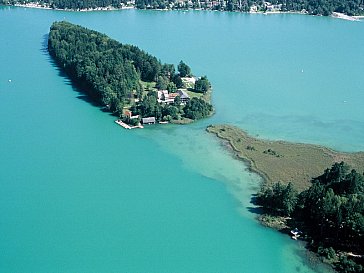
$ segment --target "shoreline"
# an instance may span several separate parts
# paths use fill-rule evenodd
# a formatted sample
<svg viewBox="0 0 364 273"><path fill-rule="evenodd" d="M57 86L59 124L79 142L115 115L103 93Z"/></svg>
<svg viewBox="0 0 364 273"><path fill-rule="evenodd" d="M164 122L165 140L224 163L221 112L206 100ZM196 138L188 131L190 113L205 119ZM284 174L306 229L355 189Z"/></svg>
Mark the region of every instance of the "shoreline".
<svg viewBox="0 0 364 273"><path fill-rule="evenodd" d="M292 182L295 187L299 190L303 190L309 187L311 179L320 175L324 169L331 167L332 163L344 161L354 168L361 172L364 172L364 152L347 153L343 152L338 152L324 146L311 144L289 142L280 140L275 141L263 139L255 138L249 135L244 131L237 127L229 125L211 125L206 128L207 132L211 133L218 137L223 142L225 146L231 150L233 154L247 166L248 170L259 175L263 179L263 183L270 184L280 181L284 183Z"/></svg>
<svg viewBox="0 0 364 273"><path fill-rule="evenodd" d="M112 6L92 8L88 9L71 9L53 8L45 4L41 5L36 2L30 2L25 4L3 4L3 6L11 6L28 8L32 8L50 10L64 11L75 12L82 12L105 11L114 11L134 9L138 9L137 6L125 6L118 8ZM172 8L161 9L155 8L157 9L139 9L140 10L147 10L166 11L170 11L174 10L186 12L187 11L212 11L229 12L233 12L251 14L271 15L278 14L296 14L305 15L320 16L324 15L318 15L308 14L307 12L299 11L267 11L263 12L257 11L235 11L217 10L200 8L178 9L170 9ZM326 17L335 18L350 21L361 21L364 17L363 15L351 16L341 13L337 12L333 12L332 14Z"/></svg>
<svg viewBox="0 0 364 273"><path fill-rule="evenodd" d="M117 8L110 6L105 7L101 7L86 9L69 9L53 8L47 5L41 5L35 2L32 2L24 4L4 5L5 6L11 6L18 7L31 8L49 10L63 11L72 12L84 12L103 11L114 11L132 9L137 9L133 6L127 6L119 8Z"/></svg>
<svg viewBox="0 0 364 273"><path fill-rule="evenodd" d="M261 152L261 147L268 148L269 153L263 152L264 156L273 158L273 161L277 161L282 168L278 168L280 173L286 167L284 162L279 161L290 154L283 153L287 150L277 150L288 145L295 153L299 152L298 156L302 156L307 160L313 160L314 164L321 164L321 158L316 158L317 161L314 160L317 154L313 153L314 149L323 155L328 155L334 163L340 160L349 163L350 167L357 170L359 174L364 172L364 151L351 153L345 152L339 152L322 145L289 142L280 140L275 141L264 139L259 139L248 135L248 133L237 127L229 125L211 125L206 128L206 131L213 134L220 139L223 144L240 160L247 166L249 171L256 173L263 179L263 184L271 184L279 181L286 185L290 181L294 188L300 192L309 188L308 184L311 185L311 179L304 185L293 180L289 181L272 180L269 172L267 173L264 166L262 167L257 160L262 157L251 156L243 151L245 150L253 154ZM341 258L348 259L348 257L363 258L364 256L359 253L355 254L348 250L339 248L337 249L330 248L335 254L334 258L330 258L323 250L330 249L326 247L321 251L318 243L314 241L314 229L305 229L305 223L294 215L282 216L271 213L258 206L260 212L256 212L256 219L259 224L265 227L270 228L281 233L289 236L301 244L306 248L307 261L309 261L314 270L319 263L328 272L337 272L336 270L341 263L346 264L340 260ZM293 232L297 227L304 232L299 236L292 236ZM297 169L303 169L307 168L301 161ZM321 170L317 175L311 177L317 177L322 174L325 169L320 166ZM308 155L300 154L305 149L307 149ZM252 203L255 205L254 199L258 194L252 196ZM291 157L289 160L295 161L298 157ZM331 168L331 163L328 164L327 168ZM278 165L272 164L274 168ZM267 147L274 147L272 149Z"/></svg>
<svg viewBox="0 0 364 273"><path fill-rule="evenodd" d="M360 21L360 19L356 18L357 17L347 15L342 13L337 12L333 12L331 16L331 17L345 20L352 21Z"/></svg>

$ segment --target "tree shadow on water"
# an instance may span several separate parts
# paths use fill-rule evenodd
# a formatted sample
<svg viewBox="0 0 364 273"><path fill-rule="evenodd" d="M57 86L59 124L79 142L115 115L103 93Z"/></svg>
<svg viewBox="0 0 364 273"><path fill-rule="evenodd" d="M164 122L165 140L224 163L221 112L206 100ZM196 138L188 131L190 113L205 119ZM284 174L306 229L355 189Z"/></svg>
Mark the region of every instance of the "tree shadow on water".
<svg viewBox="0 0 364 273"><path fill-rule="evenodd" d="M252 206L248 206L247 209L250 212L254 214L260 215L264 214L264 213L263 209L259 206L257 204L257 194L252 194L252 196L250 200L250 204L252 204Z"/></svg>
<svg viewBox="0 0 364 273"><path fill-rule="evenodd" d="M109 113L110 115L114 115L108 111L101 103L97 102L97 100L92 98L87 92L84 87L79 84L70 78L65 71L62 70L56 62L54 58L49 54L48 47L48 40L49 34L44 34L43 37L40 50L42 53L47 59L47 60L52 67L58 72L58 76L62 78L64 83L72 88L72 90L78 94L76 98L84 101L90 104L95 107L99 108L100 111Z"/></svg>

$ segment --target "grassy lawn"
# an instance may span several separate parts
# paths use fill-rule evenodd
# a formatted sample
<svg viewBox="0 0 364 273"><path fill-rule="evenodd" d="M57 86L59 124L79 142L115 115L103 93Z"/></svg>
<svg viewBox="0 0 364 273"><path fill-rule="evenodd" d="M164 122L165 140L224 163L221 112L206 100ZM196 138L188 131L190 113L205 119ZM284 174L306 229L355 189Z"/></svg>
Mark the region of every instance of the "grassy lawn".
<svg viewBox="0 0 364 273"><path fill-rule="evenodd" d="M156 82L148 82L140 81L141 84L144 89L156 89L155 86L156 86Z"/></svg>
<svg viewBox="0 0 364 273"><path fill-rule="evenodd" d="M182 81L186 89L193 89L194 87L194 83L189 80L187 79L189 78L182 78Z"/></svg>
<svg viewBox="0 0 364 273"><path fill-rule="evenodd" d="M200 98L211 104L211 96L212 90L210 89L207 93L203 94L204 93L195 92L191 90L185 90L187 94L188 94L191 99L195 97Z"/></svg>
<svg viewBox="0 0 364 273"><path fill-rule="evenodd" d="M195 97L200 98L204 97L203 96L203 93L199 93L192 91L189 90L185 90L187 94L188 94L191 99Z"/></svg>

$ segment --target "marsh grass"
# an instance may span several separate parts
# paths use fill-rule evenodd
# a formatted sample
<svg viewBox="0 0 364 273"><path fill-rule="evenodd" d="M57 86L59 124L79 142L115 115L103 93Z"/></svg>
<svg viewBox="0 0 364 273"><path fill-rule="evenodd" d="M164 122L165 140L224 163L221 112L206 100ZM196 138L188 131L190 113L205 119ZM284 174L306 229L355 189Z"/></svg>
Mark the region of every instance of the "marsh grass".
<svg viewBox="0 0 364 273"><path fill-rule="evenodd" d="M311 179L322 174L325 169L331 167L333 163L343 161L361 173L364 171L364 152L348 153L337 152L322 146L309 144L297 143L292 143L285 141L273 141L255 138L250 136L245 132L239 128L228 125L210 125L207 129L207 131L216 135L227 142L232 149L235 155L246 162L250 170L259 174L268 183L273 183L279 181L285 183L292 182L297 190L301 191L309 187Z"/></svg>

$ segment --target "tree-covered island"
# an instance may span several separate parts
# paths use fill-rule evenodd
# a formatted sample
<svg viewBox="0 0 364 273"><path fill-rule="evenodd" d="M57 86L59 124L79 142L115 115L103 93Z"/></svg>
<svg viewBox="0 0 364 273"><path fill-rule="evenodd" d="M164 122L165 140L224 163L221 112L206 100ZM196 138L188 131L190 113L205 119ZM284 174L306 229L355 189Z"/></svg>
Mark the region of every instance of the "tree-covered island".
<svg viewBox="0 0 364 273"><path fill-rule="evenodd" d="M264 225L275 228L291 235L293 239L302 239L307 241L307 247L320 256L322 260L330 264L339 272L364 272L364 152L350 153L337 152L321 146L280 141L270 141L252 137L236 127L225 125L212 125L207 128L208 132L213 133L228 143L236 156L246 162L251 170L259 174L264 180L260 190L253 199L255 204L259 205L264 212L259 218Z"/></svg>
<svg viewBox="0 0 364 273"><path fill-rule="evenodd" d="M114 40L103 34L65 21L52 23L48 40L48 49L50 54L54 59L56 63L72 80L76 84L96 102L115 114L124 122L132 126L138 125L142 121L149 123L162 122L186 123L209 116L213 113L213 108L210 102L211 85L206 76L199 78L193 77L190 67L181 60L178 66L178 72L173 64L163 64L155 57L132 45L126 45Z"/></svg>
<svg viewBox="0 0 364 273"><path fill-rule="evenodd" d="M33 0L0 0L0 4L7 5L28 5L28 6L67 10L94 10L105 9L103 10L128 8L147 9L177 10L196 9L245 12L298 12L306 14L321 15L327 16L336 13L341 13L352 16L355 15L364 15L364 0L273 0L269 1L257 0L220 0L216 1L210 0L191 0L189 1L171 0L86 0L82 1L78 0L41 0L37 1Z"/></svg>

